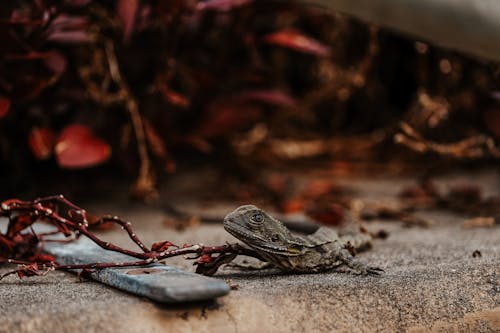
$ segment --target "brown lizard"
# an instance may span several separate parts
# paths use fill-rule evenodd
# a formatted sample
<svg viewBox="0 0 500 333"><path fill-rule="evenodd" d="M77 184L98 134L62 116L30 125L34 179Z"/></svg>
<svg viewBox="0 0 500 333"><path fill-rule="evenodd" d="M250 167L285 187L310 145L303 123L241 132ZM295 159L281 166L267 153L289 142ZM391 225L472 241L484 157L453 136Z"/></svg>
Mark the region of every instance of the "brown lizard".
<svg viewBox="0 0 500 333"><path fill-rule="evenodd" d="M225 230L243 242L256 252L268 263L284 271L306 273L310 273L333 270L346 265L353 273L367 275L377 275L384 271L379 268L370 266L360 261L352 255L351 251L364 249L370 246L371 236L365 233L355 232L338 233L332 229L324 227L319 228L314 234L303 236L294 235L279 221L254 205L244 205L231 212L224 218L223 223Z"/></svg>

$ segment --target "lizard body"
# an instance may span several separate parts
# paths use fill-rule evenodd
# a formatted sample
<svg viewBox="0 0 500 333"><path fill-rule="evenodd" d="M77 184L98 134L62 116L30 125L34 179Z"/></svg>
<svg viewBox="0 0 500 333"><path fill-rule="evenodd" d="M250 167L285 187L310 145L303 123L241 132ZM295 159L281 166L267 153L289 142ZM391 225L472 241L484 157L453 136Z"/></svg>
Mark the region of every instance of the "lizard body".
<svg viewBox="0 0 500 333"><path fill-rule="evenodd" d="M371 236L367 234L356 232L348 232L341 235L331 228L321 227L313 235L299 236L293 235L282 223L254 205L244 205L231 212L224 218L223 225L226 230L254 250L265 260L283 271L309 273L334 270L342 266L347 266L354 272L358 274L380 274L381 269L369 266L360 261L351 254L350 250L361 250L370 246Z"/></svg>

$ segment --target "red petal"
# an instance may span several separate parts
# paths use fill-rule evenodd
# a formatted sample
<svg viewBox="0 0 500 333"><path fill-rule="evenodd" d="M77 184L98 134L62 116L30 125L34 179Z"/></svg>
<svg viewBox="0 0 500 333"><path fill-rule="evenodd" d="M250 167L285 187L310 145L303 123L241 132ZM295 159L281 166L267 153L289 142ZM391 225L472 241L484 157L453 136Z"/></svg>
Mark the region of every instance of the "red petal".
<svg viewBox="0 0 500 333"><path fill-rule="evenodd" d="M134 28L136 16L139 5L139 0L118 0L116 10L117 14L123 25L124 32L123 34L123 38L125 42L129 40Z"/></svg>
<svg viewBox="0 0 500 333"><path fill-rule="evenodd" d="M84 168L94 166L105 161L110 157L111 149L107 142L95 136L89 128L83 125L77 124L72 124L63 129L56 142L55 151L58 163L62 168Z"/></svg>
<svg viewBox="0 0 500 333"><path fill-rule="evenodd" d="M29 135L29 146L33 154L37 159L42 160L49 158L51 156L54 144L55 136L53 132L49 128L43 127L33 127Z"/></svg>
<svg viewBox="0 0 500 333"><path fill-rule="evenodd" d="M289 48L298 51L312 54L325 57L330 55L330 48L326 45L311 37L307 36L296 30L292 29L286 29L264 36L263 39L267 43L280 46Z"/></svg>
<svg viewBox="0 0 500 333"><path fill-rule="evenodd" d="M11 105L11 101L7 98L1 95L0 96L0 119L1 119L6 116L9 110Z"/></svg>

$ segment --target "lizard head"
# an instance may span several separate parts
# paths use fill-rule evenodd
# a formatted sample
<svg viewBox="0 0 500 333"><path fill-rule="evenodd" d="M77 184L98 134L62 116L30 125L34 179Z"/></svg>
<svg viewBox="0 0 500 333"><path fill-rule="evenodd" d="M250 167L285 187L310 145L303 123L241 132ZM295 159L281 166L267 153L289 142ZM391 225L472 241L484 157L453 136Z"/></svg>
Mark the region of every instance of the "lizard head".
<svg viewBox="0 0 500 333"><path fill-rule="evenodd" d="M276 254L285 254L290 255L293 248L293 237L289 231L282 223L271 216L264 211L253 205L245 205L239 207L224 218L223 223L225 230L252 248Z"/></svg>

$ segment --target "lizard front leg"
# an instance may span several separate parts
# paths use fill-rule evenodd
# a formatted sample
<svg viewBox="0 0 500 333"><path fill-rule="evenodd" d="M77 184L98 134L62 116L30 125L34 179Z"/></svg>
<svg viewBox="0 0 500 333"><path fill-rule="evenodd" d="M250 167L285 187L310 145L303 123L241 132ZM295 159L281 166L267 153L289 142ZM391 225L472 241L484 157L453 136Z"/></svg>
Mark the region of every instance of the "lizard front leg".
<svg viewBox="0 0 500 333"><path fill-rule="evenodd" d="M271 262L264 261L260 261L256 263L249 263L244 261L243 263L236 263L232 262L225 265L227 266L224 267L238 269L243 271L247 271L260 270L275 267Z"/></svg>
<svg viewBox="0 0 500 333"><path fill-rule="evenodd" d="M339 254L339 259L356 274L363 275L380 275L384 270L380 268L367 265L358 259L352 256L348 249L342 249Z"/></svg>

